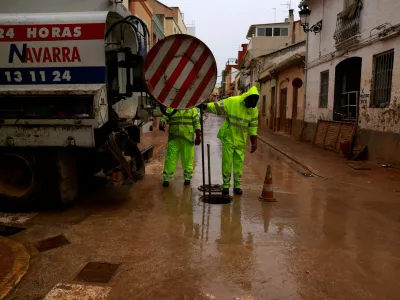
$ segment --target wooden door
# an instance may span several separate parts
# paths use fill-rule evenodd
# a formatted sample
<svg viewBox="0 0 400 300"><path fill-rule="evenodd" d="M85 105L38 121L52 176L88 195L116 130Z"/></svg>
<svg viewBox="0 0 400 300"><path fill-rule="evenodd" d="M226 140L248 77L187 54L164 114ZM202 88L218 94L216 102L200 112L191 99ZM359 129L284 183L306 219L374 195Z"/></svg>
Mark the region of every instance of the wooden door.
<svg viewBox="0 0 400 300"><path fill-rule="evenodd" d="M280 90L280 108L279 127L279 131L285 131L286 119L286 115L287 97L287 88L285 88Z"/></svg>
<svg viewBox="0 0 400 300"><path fill-rule="evenodd" d="M290 133L291 135L293 131L296 123L297 117L298 111L297 113L298 103L298 88L294 87L293 90L293 96L292 113L292 117Z"/></svg>

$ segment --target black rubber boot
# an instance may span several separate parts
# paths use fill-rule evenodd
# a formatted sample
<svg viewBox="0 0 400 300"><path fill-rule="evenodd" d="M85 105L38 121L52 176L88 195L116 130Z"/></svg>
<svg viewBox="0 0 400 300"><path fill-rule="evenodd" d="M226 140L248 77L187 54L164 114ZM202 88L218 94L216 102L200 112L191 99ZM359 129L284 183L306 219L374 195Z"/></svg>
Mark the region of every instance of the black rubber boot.
<svg viewBox="0 0 400 300"><path fill-rule="evenodd" d="M185 186L187 186L191 184L191 181L189 180L185 180L184 183Z"/></svg>
<svg viewBox="0 0 400 300"><path fill-rule="evenodd" d="M234 193L237 195L242 195L243 193L242 189L240 188L234 188Z"/></svg>
<svg viewBox="0 0 400 300"><path fill-rule="evenodd" d="M168 181L164 181L163 184L164 187L169 187L169 182Z"/></svg>
<svg viewBox="0 0 400 300"><path fill-rule="evenodd" d="M222 194L225 195L229 195L229 188L223 188L222 190Z"/></svg>

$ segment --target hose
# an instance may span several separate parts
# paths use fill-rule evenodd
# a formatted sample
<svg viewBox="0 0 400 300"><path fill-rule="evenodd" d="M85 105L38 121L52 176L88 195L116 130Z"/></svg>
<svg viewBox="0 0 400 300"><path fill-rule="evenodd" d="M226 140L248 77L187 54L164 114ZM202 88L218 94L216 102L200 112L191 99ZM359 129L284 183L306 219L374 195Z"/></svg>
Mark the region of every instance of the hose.
<svg viewBox="0 0 400 300"><path fill-rule="evenodd" d="M177 110L175 109L170 113L167 112L167 108L163 105L160 104L160 110L163 114L164 115L168 117L171 117L177 113Z"/></svg>
<svg viewBox="0 0 400 300"><path fill-rule="evenodd" d="M107 139L106 143L106 147L114 157L120 164L124 170L131 180L136 181L143 179L144 175L144 169L142 166L139 171L133 170L130 164L126 159L123 153L119 147L116 138L117 134L113 132L109 135L108 141ZM139 151L140 155L142 154Z"/></svg>

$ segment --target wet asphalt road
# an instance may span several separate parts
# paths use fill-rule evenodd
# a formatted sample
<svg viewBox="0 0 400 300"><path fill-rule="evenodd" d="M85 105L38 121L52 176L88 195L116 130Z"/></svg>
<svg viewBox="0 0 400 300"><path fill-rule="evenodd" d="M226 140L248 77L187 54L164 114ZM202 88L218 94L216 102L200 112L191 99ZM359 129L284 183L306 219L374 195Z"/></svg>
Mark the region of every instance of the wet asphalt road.
<svg viewBox="0 0 400 300"><path fill-rule="evenodd" d="M178 168L178 173L170 188L164 189L161 184L164 151L148 165L146 179L132 187L99 187L86 192L83 202L64 212L41 212L24 221L25 230L12 238L26 244L32 255L30 270L18 287L7 299L43 299L56 284L81 284L104 288L91 299L318 299L380 299L400 299L398 280L400 273L400 200L397 193L375 191L373 186L361 187L315 177L304 177L296 171L296 166L260 142L256 154L247 153L245 164L243 189L245 194L227 205L211 205L200 203L198 186L202 184L200 147L196 147L196 166L191 188L183 186L182 170ZM106 262L120 265L108 283L85 283L74 281L75 277L88 262ZM221 183L221 146L216 136L222 119L210 116L206 123L205 142L211 145L213 183ZM268 163L272 166L276 203L262 203L258 201ZM70 244L44 252L38 252L32 243L61 234L69 240ZM59 299L76 299L70 295Z"/></svg>

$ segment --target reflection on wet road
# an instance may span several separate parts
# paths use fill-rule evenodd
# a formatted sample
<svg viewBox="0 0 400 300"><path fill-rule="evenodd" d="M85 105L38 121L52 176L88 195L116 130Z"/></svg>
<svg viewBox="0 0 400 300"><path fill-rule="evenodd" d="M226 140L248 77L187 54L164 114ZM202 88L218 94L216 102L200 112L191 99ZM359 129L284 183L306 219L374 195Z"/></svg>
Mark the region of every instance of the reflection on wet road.
<svg viewBox="0 0 400 300"><path fill-rule="evenodd" d="M350 299L400 299L400 288L396 285L400 274L400 214L398 194L353 186L325 179L303 177L282 157L261 143L256 154L246 153L244 175L244 195L225 205L208 205L199 201L200 193L197 188L202 184L201 155L200 148L196 147L196 167L192 187L184 187L181 168L169 189L162 188L163 153L148 166L146 181L133 187L105 188L90 194L85 202L69 211L61 213L42 213L31 220L31 228L16 236L22 242L27 243L58 234L64 234L72 244L33 257L30 270L10 299L24 299L28 295L42 297L58 282L70 282L86 263L92 261L104 261L122 264L108 285L112 288L107 299ZM211 145L212 173L213 183L221 183L221 146L216 136L222 120L216 117L209 117L206 124L205 143ZM258 201L268 163L272 166L276 203L262 203ZM74 216L83 214L82 218L73 223Z"/></svg>

